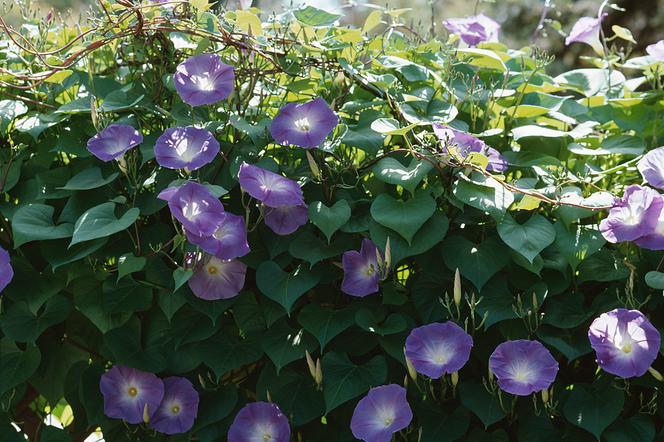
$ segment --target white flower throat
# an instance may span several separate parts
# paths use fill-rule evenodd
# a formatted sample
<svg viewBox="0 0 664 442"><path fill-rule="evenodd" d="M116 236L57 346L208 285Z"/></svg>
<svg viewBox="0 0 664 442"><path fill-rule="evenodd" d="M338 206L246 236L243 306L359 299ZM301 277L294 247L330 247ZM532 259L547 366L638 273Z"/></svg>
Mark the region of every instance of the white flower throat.
<svg viewBox="0 0 664 442"><path fill-rule="evenodd" d="M311 126L310 122L307 117L304 117L294 121L294 124L297 129L298 130L302 132L309 132L311 128Z"/></svg>

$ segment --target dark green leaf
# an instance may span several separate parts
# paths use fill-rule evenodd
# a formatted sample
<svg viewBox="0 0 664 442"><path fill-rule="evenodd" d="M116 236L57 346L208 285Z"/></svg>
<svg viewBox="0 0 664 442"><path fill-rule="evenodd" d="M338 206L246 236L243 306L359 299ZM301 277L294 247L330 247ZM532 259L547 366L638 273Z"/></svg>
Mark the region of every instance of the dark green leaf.
<svg viewBox="0 0 664 442"><path fill-rule="evenodd" d="M81 242L109 236L126 229L132 225L138 217L139 213L139 209L135 208L130 209L118 219L115 214L115 203L109 202L97 206L90 209L80 216L75 225L72 239L70 246Z"/></svg>

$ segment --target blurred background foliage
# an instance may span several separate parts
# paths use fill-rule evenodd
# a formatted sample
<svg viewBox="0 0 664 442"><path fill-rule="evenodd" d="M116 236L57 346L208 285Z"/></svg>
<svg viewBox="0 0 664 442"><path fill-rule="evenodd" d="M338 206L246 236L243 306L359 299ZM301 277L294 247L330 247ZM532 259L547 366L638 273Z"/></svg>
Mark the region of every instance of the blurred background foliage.
<svg viewBox="0 0 664 442"><path fill-rule="evenodd" d="M229 9L239 8L241 3L254 5L265 11L279 12L289 5L310 4L320 8L343 13L343 20L349 24L361 25L373 6L369 3L390 8L413 8L406 17L411 20L414 29L431 30L433 23L435 32L444 32L441 22L445 18L466 16L481 12L492 17L502 24L502 41L511 47L515 48L533 43L555 56L556 60L551 68L552 73L561 72L573 65L580 55L587 52L585 45L564 46L564 37L578 18L582 16L595 16L602 0L376 0L372 2L345 0L246 0L219 0L218 4ZM624 48L625 52L633 51L642 53L647 45L664 39L664 0L614 0L604 30L610 30L612 25L620 25L631 30L638 44ZM38 14L46 15L51 9L67 22L84 23L86 14L95 0L29 0L30 7ZM21 14L13 1L4 5L5 11L9 10L10 23L17 24L21 22ZM537 32L537 25L545 11L546 15L543 28Z"/></svg>

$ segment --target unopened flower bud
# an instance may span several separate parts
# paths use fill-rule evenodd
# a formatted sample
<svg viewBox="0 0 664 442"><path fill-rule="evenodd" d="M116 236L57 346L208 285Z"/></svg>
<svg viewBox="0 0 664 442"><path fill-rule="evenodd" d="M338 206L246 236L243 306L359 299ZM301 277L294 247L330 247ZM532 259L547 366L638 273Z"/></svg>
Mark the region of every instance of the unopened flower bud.
<svg viewBox="0 0 664 442"><path fill-rule="evenodd" d="M316 162L311 154L307 151L305 151L306 157L311 171L314 178L319 179L320 179L321 175L320 170Z"/></svg>
<svg viewBox="0 0 664 442"><path fill-rule="evenodd" d="M316 362L315 371L315 381L318 386L321 386L323 382L323 376L321 362L320 358L318 358Z"/></svg>
<svg viewBox="0 0 664 442"><path fill-rule="evenodd" d="M386 241L385 250L385 274L386 276L391 266L391 248L390 237L388 236Z"/></svg>
<svg viewBox="0 0 664 442"><path fill-rule="evenodd" d="M651 367L649 367L648 370L651 375L657 380L661 382L664 381L664 378L660 372L655 369Z"/></svg>
<svg viewBox="0 0 664 442"><path fill-rule="evenodd" d="M418 379L417 378L417 371L408 357L405 353L405 346L404 348L404 356L408 373L408 375L414 380Z"/></svg>
<svg viewBox="0 0 664 442"><path fill-rule="evenodd" d="M148 404L147 403L144 405L143 414L143 422L147 424L148 422L149 424L150 417L148 408Z"/></svg>
<svg viewBox="0 0 664 442"><path fill-rule="evenodd" d="M316 366L311 356L307 350L305 350L305 354L306 360L310 374L311 375L314 380L316 376Z"/></svg>
<svg viewBox="0 0 664 442"><path fill-rule="evenodd" d="M454 302L457 307L460 305L461 301L462 294L461 285L460 273L458 267L455 272L454 283L454 287L453 298Z"/></svg>
<svg viewBox="0 0 664 442"><path fill-rule="evenodd" d="M549 395L548 388L547 390L546 388L541 391L542 400L544 404L548 403L549 399Z"/></svg>
<svg viewBox="0 0 664 442"><path fill-rule="evenodd" d="M458 383L459 379L459 376L458 371L455 371L451 373L451 381L453 386L456 387Z"/></svg>

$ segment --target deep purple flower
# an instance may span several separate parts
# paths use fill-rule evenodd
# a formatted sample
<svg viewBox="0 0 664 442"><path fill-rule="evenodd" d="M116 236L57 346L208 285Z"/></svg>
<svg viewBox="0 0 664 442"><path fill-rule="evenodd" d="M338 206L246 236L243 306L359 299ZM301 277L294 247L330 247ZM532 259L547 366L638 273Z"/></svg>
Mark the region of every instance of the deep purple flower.
<svg viewBox="0 0 664 442"><path fill-rule="evenodd" d="M366 396L359 401L353 413L351 420L351 430L355 437L366 442L391 442L393 434L407 427L411 422L413 415L406 398L406 389L398 385L390 384L371 389Z"/></svg>
<svg viewBox="0 0 664 442"><path fill-rule="evenodd" d="M220 144L209 131L202 129L189 126L190 127L178 127L166 129L162 135L157 139L154 149L156 161L160 166L171 169L180 169L184 168L190 171L196 170L213 161L220 150Z"/></svg>
<svg viewBox="0 0 664 442"><path fill-rule="evenodd" d="M606 240L613 243L635 240L649 233L653 232L658 222L658 218L664 206L664 199L653 189L636 185L631 185L625 191L622 199L615 199L614 207L610 209L608 217L600 222L600 231Z"/></svg>
<svg viewBox="0 0 664 442"><path fill-rule="evenodd" d="M277 405L273 403L261 402L254 402L246 405L238 412L228 432L228 442L289 442L291 433L287 417L281 411Z"/></svg>
<svg viewBox="0 0 664 442"><path fill-rule="evenodd" d="M281 144L286 145L290 144L306 148L313 148L319 146L338 124L339 118L330 108L324 99L317 98L304 104L289 103L282 107L277 116L273 119L270 129L273 138Z"/></svg>
<svg viewBox="0 0 664 442"><path fill-rule="evenodd" d="M194 295L201 299L212 300L228 299L237 295L243 287L245 282L246 269L246 265L240 261L236 260L223 260L210 256L203 259L196 267L192 276L187 282Z"/></svg>
<svg viewBox="0 0 664 442"><path fill-rule="evenodd" d="M646 48L646 52L657 61L664 62L664 40L660 40L660 41L654 44L648 45Z"/></svg>
<svg viewBox="0 0 664 442"><path fill-rule="evenodd" d="M215 54L202 54L188 58L177 66L174 78L175 88L183 101L192 106L197 106L215 103L228 97L232 92L234 85L234 68L222 62L221 58Z"/></svg>
<svg viewBox="0 0 664 442"><path fill-rule="evenodd" d="M225 213L220 224L212 234L208 236L202 236L186 231L187 237L190 242L198 246L206 252L213 255L222 260L232 259L246 255L250 250L247 240L247 232L244 219L240 216L229 213Z"/></svg>
<svg viewBox="0 0 664 442"><path fill-rule="evenodd" d="M242 189L254 198L260 201L268 207L276 208L284 206L297 206L304 205L304 201L302 191L296 182L282 176L259 167L243 163L240 167L238 175L240 185Z"/></svg>
<svg viewBox="0 0 664 442"><path fill-rule="evenodd" d="M363 297L377 292L379 288L379 283L381 279L383 270L379 264L378 257L383 258L382 254L371 240L367 239L363 239L360 251L348 251L343 254L342 258L342 262L344 273L342 284L342 291L352 296Z"/></svg>
<svg viewBox="0 0 664 442"><path fill-rule="evenodd" d="M158 377L151 373L144 372L136 369L120 365L116 365L100 377L100 389L104 398L104 412L108 417L122 419L131 424L137 424L144 421L144 416L150 418L156 413L164 395L164 384Z"/></svg>
<svg viewBox="0 0 664 442"><path fill-rule="evenodd" d="M435 123L433 127L434 132L443 145L445 152L449 154L449 148L454 147L456 152L460 157L465 159L471 152L476 152L485 155L488 159L488 163L486 167L487 171L502 172L507 170L508 164L502 155L495 149L487 145L481 140L472 135L444 125Z"/></svg>
<svg viewBox="0 0 664 442"><path fill-rule="evenodd" d="M13 278L14 272L12 267L9 253L4 248L0 247L0 292L6 288Z"/></svg>
<svg viewBox="0 0 664 442"><path fill-rule="evenodd" d="M131 126L124 124L111 124L88 140L87 144L87 148L94 156L103 161L107 162L122 156L126 152L132 148L142 143L143 137L140 132L135 129Z"/></svg>
<svg viewBox="0 0 664 442"><path fill-rule="evenodd" d="M406 356L412 364L416 371L436 380L447 373L452 373L461 369L468 361L473 343L471 336L451 320L444 323L433 323L413 329L406 340L405 351Z"/></svg>
<svg viewBox="0 0 664 442"><path fill-rule="evenodd" d="M508 393L521 396L525 396L548 388L555 380L558 369L558 364L549 351L539 341L521 340L516 340L500 343L489 358L489 369L496 377L500 388Z"/></svg>
<svg viewBox="0 0 664 442"><path fill-rule="evenodd" d="M150 421L150 426L159 432L170 435L187 432L193 425L198 411L199 399L199 395L192 384L188 379L180 377L168 377L163 380L165 390L163 399L155 414Z"/></svg>
<svg viewBox="0 0 664 442"><path fill-rule="evenodd" d="M603 314L594 320L588 332L588 336L592 347L596 353L598 365L605 371L623 378L639 377L645 373L655 360L660 349L660 333L640 311L619 308Z"/></svg>
<svg viewBox="0 0 664 442"><path fill-rule="evenodd" d="M173 216L181 222L186 230L194 235L205 236L213 235L224 219L225 215L222 203L204 186L193 181L188 181L177 189L174 193L164 191L160 193L160 197L164 198L168 197L168 206Z"/></svg>
<svg viewBox="0 0 664 442"><path fill-rule="evenodd" d="M308 210L306 205L299 205L297 206L285 206L274 208L266 207L265 212L265 224L274 232L279 235L288 235L296 231L301 226L307 223L308 219Z"/></svg>
<svg viewBox="0 0 664 442"><path fill-rule="evenodd" d="M473 47L482 42L489 41L493 42L498 41L498 36L501 26L497 22L483 14L462 18L452 18L443 21L443 24L450 33L458 34L462 40L469 46Z"/></svg>
<svg viewBox="0 0 664 442"><path fill-rule="evenodd" d="M664 189L664 147L660 147L650 151L639 161L637 166L639 171L645 180L651 185L660 189Z"/></svg>
<svg viewBox="0 0 664 442"><path fill-rule="evenodd" d="M605 52L600 37L600 33L603 19L609 14L604 13L600 18L596 17L581 17L574 25L564 44L569 45L575 42L584 43L589 45L594 49L596 53L601 55Z"/></svg>

